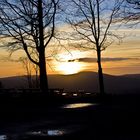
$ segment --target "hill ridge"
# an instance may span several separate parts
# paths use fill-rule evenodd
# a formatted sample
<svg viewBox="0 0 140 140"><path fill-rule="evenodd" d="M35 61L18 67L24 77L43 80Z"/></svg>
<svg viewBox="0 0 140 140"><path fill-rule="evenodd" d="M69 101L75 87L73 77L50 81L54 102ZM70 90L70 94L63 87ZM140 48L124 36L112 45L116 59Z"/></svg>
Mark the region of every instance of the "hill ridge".
<svg viewBox="0 0 140 140"><path fill-rule="evenodd" d="M74 91L83 90L87 92L99 92L98 78L98 74L96 72L86 71L84 72L80 72L76 74L69 75L65 75L57 74L48 75L49 87L52 88L64 88L65 92L69 92ZM117 76L106 74L104 74L105 91L108 93L118 94L131 93L139 93L140 91L140 85L139 87L140 79L140 74L135 75L121 75ZM27 82L25 76L16 76L12 77L0 78L0 80L6 89L7 88L27 88Z"/></svg>

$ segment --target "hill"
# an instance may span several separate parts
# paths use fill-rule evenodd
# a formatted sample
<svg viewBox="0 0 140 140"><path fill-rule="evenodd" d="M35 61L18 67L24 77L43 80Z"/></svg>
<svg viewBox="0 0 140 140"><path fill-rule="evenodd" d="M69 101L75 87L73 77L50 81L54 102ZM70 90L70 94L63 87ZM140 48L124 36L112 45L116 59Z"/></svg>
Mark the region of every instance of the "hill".
<svg viewBox="0 0 140 140"><path fill-rule="evenodd" d="M48 76L49 86L51 88L64 88L65 93L66 92L70 92L74 91L83 90L87 92L98 92L99 87L98 82L98 77L97 73L93 72L79 72L81 73L70 75L50 75ZM104 74L105 91L108 93L119 94L125 93L129 94L134 93L139 93L140 91L140 85L139 87L140 79L140 74L134 75L129 75L115 76ZM7 88L26 88L27 86L27 82L25 77L23 76L19 77L16 77L0 78L0 80L6 89Z"/></svg>

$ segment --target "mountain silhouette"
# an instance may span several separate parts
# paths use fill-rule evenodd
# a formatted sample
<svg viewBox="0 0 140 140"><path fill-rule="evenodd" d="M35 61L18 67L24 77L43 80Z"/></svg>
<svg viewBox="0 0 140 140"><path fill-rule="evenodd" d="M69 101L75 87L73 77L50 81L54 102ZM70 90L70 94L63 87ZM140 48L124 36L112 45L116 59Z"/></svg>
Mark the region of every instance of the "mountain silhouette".
<svg viewBox="0 0 140 140"><path fill-rule="evenodd" d="M57 75L59 74L52 75L48 75L49 87L50 88L63 88L65 92L76 92L80 90L87 92L99 92L98 78L98 74L94 72L80 72L80 73L69 75ZM106 93L117 94L136 94L140 92L140 85L139 87L140 79L140 74L116 76L108 75L109 74L104 74L105 91ZM27 82L25 77L23 76L15 76L17 77L0 78L0 80L5 88L27 88Z"/></svg>

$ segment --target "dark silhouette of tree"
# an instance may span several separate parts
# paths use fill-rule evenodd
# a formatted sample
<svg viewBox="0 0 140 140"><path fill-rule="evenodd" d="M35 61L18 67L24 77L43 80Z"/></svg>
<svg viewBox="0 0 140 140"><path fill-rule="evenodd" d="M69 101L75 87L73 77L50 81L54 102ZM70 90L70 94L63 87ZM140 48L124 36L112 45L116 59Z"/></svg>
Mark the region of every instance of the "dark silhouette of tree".
<svg viewBox="0 0 140 140"><path fill-rule="evenodd" d="M140 23L140 0L125 0L124 4L124 8L122 20L123 18L126 22L127 24L129 21L129 25L131 21L132 23L132 25L137 25L135 24Z"/></svg>
<svg viewBox="0 0 140 140"><path fill-rule="evenodd" d="M1 35L7 37L5 44L6 47L13 52L14 51L21 49L23 49L26 53L31 62L35 64L39 67L40 75L40 87L43 91L48 89L48 85L46 67L45 48L47 47L54 35L55 27L55 16L57 11L59 0L3 0L1 1L0 2L0 21Z"/></svg>
<svg viewBox="0 0 140 140"><path fill-rule="evenodd" d="M26 75L25 75L27 79L29 89L30 88L35 88L33 87L38 88L39 88L39 83L38 74L38 70L39 70L37 65L33 63L30 62L32 61L28 61L30 60L26 57L21 57L19 60L19 62L21 62L23 66L24 70L25 68ZM34 77L33 73L34 75L35 73L35 79Z"/></svg>
<svg viewBox="0 0 140 140"><path fill-rule="evenodd" d="M119 36L112 31L111 27L115 26L116 23L117 25L117 18L119 17L120 7L123 2L124 1L118 0L111 0L113 1L105 0L71 0L71 11L66 10L69 14L68 22L74 30L73 36L72 40L77 40L77 44L80 47L96 50L97 54L98 74L99 78L100 94L102 95L105 93L104 88L103 74L102 70L101 59L101 52L104 50L114 42L114 38L119 38Z"/></svg>
<svg viewBox="0 0 140 140"><path fill-rule="evenodd" d="M1 81L0 82L0 89L3 88L3 85Z"/></svg>
<svg viewBox="0 0 140 140"><path fill-rule="evenodd" d="M140 5L140 0L126 0L128 3L133 4L137 7L139 7Z"/></svg>

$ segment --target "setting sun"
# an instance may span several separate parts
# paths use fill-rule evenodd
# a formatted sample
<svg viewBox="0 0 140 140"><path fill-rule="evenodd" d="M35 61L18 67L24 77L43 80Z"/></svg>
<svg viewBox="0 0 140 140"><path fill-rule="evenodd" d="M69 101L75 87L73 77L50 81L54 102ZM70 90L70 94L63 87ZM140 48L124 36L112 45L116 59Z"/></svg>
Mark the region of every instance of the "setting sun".
<svg viewBox="0 0 140 140"><path fill-rule="evenodd" d="M64 62L60 63L57 67L57 70L64 74L65 75L73 74L77 73L81 71L81 65L77 62Z"/></svg>

